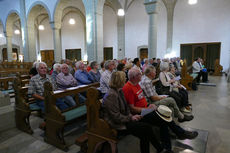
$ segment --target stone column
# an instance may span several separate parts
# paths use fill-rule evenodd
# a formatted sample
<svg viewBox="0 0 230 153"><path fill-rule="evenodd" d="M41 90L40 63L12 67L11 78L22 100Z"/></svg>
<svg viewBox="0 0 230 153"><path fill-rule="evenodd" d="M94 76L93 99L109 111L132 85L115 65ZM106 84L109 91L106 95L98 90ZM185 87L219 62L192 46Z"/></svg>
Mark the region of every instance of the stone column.
<svg viewBox="0 0 230 153"><path fill-rule="evenodd" d="M29 61L32 62L37 61L36 48L36 40L35 27L34 22L30 22L32 23L28 23L28 39L27 43L28 41L28 46L29 50L28 53L29 57Z"/></svg>
<svg viewBox="0 0 230 153"><path fill-rule="evenodd" d="M12 36L11 35L7 35L6 33L6 37L7 51L7 59L9 62L12 61Z"/></svg>
<svg viewBox="0 0 230 153"><path fill-rule="evenodd" d="M56 62L60 62L62 58L62 49L61 34L61 25L54 22L50 22L51 26L53 30L53 34L54 48L54 54L55 60Z"/></svg>
<svg viewBox="0 0 230 153"><path fill-rule="evenodd" d="M166 8L167 12L167 47L166 54L168 54L172 52L172 48L173 36L173 22L174 10L177 0L162 0Z"/></svg>
<svg viewBox="0 0 230 153"><path fill-rule="evenodd" d="M145 0L144 4L145 6L146 12L148 13L149 17L149 22L148 39L148 58L158 57L157 56L157 14L156 10L157 6L157 0Z"/></svg>
<svg viewBox="0 0 230 153"><path fill-rule="evenodd" d="M118 59L124 59L125 57L125 17L123 16L118 16L117 30L118 40L117 38L118 44L118 52L117 56L118 54Z"/></svg>
<svg viewBox="0 0 230 153"><path fill-rule="evenodd" d="M104 0L92 0L88 1L83 1L85 7L86 17L86 41L87 55L84 56L88 56L88 61L92 61L95 60L99 62L101 62L103 59L103 12Z"/></svg>
<svg viewBox="0 0 230 153"><path fill-rule="evenodd" d="M21 31L22 41L22 45L23 51L20 52L23 53L24 57L24 61L29 62L27 61L33 62L31 61L30 61L29 57L29 53L28 38L28 30L27 26L26 13L25 4L25 0L20 0L20 4L21 20Z"/></svg>

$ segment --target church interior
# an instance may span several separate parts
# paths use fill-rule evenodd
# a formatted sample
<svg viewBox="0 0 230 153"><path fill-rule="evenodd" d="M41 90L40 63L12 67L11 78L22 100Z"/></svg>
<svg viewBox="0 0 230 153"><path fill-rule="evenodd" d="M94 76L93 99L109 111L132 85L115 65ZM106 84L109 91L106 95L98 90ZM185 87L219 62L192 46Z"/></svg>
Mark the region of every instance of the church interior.
<svg viewBox="0 0 230 153"><path fill-rule="evenodd" d="M132 69L140 69L141 77L137 85L141 87L149 108L152 104L158 107L153 110L158 111L159 106L150 100L141 84L144 77L153 75L151 84L156 95L166 95L173 99L184 116L192 116L192 119L180 121L175 115L175 109L172 110L173 122L187 131L195 131L199 134L190 139L181 139L172 129L168 128L172 147L158 150L154 145L148 145L150 149L147 153L213 153L230 153L230 125L229 121L230 111L230 16L230 0L80 0L0 0L0 153L108 153L144 153L141 149L141 142L135 134L128 134L120 138L118 129L112 127L110 122L101 118L100 113L109 92L103 90L103 83L107 83L108 91L112 89L110 81L121 66L126 78L125 87L131 80ZM168 63L168 71L171 72L172 67L176 69L175 77L169 79L170 94L161 94L153 80L161 82L161 86L165 86L160 75L164 73L164 63ZM58 85L58 77L61 73L65 76L64 66L67 66L68 73L77 83L66 88ZM69 108L62 110L57 104L59 99L63 99L70 96L74 102L74 106L67 104ZM163 147L162 129L158 127L152 127L153 132ZM178 91L182 100L188 101L187 105L183 107L179 105L177 99L170 93ZM129 103L122 85L123 95L133 116L133 104ZM99 75L100 79L91 80L93 75ZM88 77L91 83L80 82ZM198 71L194 70L196 62L198 66ZM84 77L80 79L81 72L85 73ZM181 86L186 94L181 94ZM177 88L173 83L178 81ZM39 102L43 101L42 109ZM103 76L108 80L103 82ZM41 70L44 65L46 70ZM173 91L174 87L179 89ZM136 114L141 115L142 111ZM110 149L106 150L109 144ZM42 78L49 81L43 81Z"/></svg>

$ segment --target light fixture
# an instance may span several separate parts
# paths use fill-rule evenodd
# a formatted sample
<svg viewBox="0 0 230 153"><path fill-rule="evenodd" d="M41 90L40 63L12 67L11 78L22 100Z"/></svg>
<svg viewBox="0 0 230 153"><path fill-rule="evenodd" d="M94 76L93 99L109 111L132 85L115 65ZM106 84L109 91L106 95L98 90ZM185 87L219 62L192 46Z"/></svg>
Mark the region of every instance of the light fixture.
<svg viewBox="0 0 230 153"><path fill-rule="evenodd" d="M3 38L4 37L3 34L0 34L0 38Z"/></svg>
<svg viewBox="0 0 230 153"><path fill-rule="evenodd" d="M20 33L20 31L18 29L13 32L17 35L21 34Z"/></svg>
<svg viewBox="0 0 230 153"><path fill-rule="evenodd" d="M74 25L75 23L75 19L71 18L70 17L69 24Z"/></svg>
<svg viewBox="0 0 230 153"><path fill-rule="evenodd" d="M44 25L39 25L38 29L40 30L44 30L44 28L45 30Z"/></svg>
<svg viewBox="0 0 230 153"><path fill-rule="evenodd" d="M124 16L125 14L124 9L118 9L117 15L120 16Z"/></svg>
<svg viewBox="0 0 230 153"><path fill-rule="evenodd" d="M192 5L196 4L198 0L188 0L188 4Z"/></svg>

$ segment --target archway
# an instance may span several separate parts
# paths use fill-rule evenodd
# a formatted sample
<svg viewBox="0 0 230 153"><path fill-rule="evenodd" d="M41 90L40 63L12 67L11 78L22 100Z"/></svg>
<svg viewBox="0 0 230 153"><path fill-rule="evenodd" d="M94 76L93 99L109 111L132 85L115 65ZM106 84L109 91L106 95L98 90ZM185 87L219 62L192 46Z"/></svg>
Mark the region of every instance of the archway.
<svg viewBox="0 0 230 153"><path fill-rule="evenodd" d="M7 18L6 25L6 35L5 33L6 39L6 41L7 49L4 51L6 55L6 51L7 52L7 56L5 55L6 56L8 61L18 61L19 59L19 54L22 54L22 43L21 26L21 22L20 17L16 11L11 11L13 12L10 12ZM14 49L12 46L12 44L14 44L21 47L19 48L21 49Z"/></svg>
<svg viewBox="0 0 230 153"><path fill-rule="evenodd" d="M50 20L49 11L46 6L46 5L42 3L40 4L36 4L32 5L28 15L27 23L28 27L28 34L29 54L29 59L30 61L34 61L41 60L41 55L40 53L41 45L46 46L52 46L48 48L54 49L53 48L53 40L51 27L49 23ZM42 24L44 27L44 29L39 28ZM49 60L52 64L53 59ZM44 23L45 25L45 26L43 25Z"/></svg>
<svg viewBox="0 0 230 153"><path fill-rule="evenodd" d="M61 49L61 55L63 59L65 58L69 58L72 60L87 60L86 41L86 28L85 9L83 3L81 0L59 0L57 3L56 8L54 14L54 24L55 28L60 29L60 44L62 44L58 47Z"/></svg>

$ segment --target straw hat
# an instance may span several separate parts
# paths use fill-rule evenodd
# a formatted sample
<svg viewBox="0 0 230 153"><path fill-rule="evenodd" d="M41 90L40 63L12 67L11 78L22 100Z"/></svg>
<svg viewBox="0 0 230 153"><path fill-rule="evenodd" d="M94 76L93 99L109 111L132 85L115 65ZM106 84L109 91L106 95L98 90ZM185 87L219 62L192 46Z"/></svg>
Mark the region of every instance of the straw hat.
<svg viewBox="0 0 230 153"><path fill-rule="evenodd" d="M160 117L164 120L168 122L171 122L172 120L172 112L167 106L163 105L159 105L156 111L156 112L159 116Z"/></svg>

